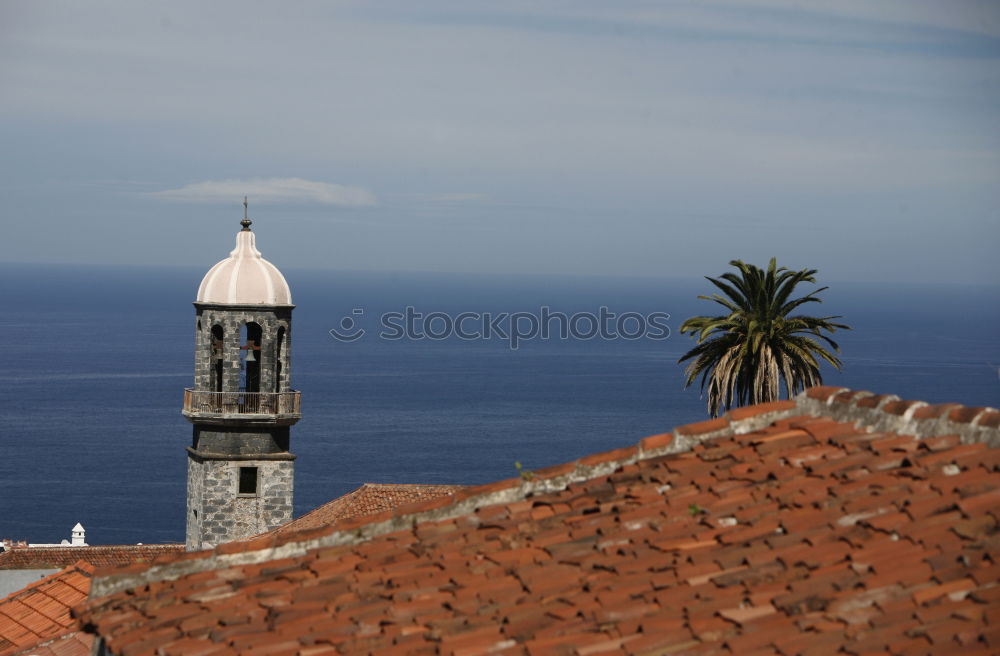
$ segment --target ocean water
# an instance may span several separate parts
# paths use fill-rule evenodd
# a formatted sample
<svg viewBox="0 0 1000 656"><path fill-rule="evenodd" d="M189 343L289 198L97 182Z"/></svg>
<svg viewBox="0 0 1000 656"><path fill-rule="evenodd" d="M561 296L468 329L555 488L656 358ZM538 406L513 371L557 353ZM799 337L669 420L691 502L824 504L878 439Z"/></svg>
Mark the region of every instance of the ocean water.
<svg viewBox="0 0 1000 656"><path fill-rule="evenodd" d="M379 340L378 315L410 306L421 312L538 312L543 305L562 312L667 312L674 332L685 317L715 311L696 296L712 291L703 279L678 280L286 271L295 299L292 378L303 395L303 418L292 430L292 449L296 454L296 515L301 514L366 482L480 483L516 476L515 461L534 469L634 443L642 437L707 417L704 402L695 388L685 390L679 357L693 342L675 332L667 340L529 340L513 351L506 340ZM186 455L192 429L180 413L182 389L192 383L194 295L203 271L165 268L118 268L0 264L0 335L5 363L0 391L0 537L58 543L78 520L85 525L90 544L181 542L184 536ZM824 382L934 402L956 401L971 405L1000 405L1000 287L865 285L831 282L823 305L809 308L813 314L840 314L854 330L839 334L844 371L827 370ZM369 333L351 344L333 340L328 331L348 315Z"/></svg>

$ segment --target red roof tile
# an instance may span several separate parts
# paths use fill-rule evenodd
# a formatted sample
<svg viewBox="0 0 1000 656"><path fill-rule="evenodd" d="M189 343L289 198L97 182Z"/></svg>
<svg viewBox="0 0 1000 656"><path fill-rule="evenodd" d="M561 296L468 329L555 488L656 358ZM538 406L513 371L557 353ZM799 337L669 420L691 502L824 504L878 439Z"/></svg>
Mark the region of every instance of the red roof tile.
<svg viewBox="0 0 1000 656"><path fill-rule="evenodd" d="M660 436L626 448L537 472L529 479L512 479L321 528L203 552L146 567L111 572L94 583L94 598L74 611L112 653L527 653L834 653L959 651L988 653L1000 647L1000 594L997 587L1000 467L993 455L1000 431L939 416L920 417L890 405L896 398L843 394L836 388L806 392L790 407L734 413L713 422L674 429L675 440Z"/></svg>
<svg viewBox="0 0 1000 656"><path fill-rule="evenodd" d="M310 529L330 527L345 519L368 517L386 511L391 511L403 505L447 497L465 488L460 485L410 484L389 484L365 483L354 491L331 501L263 535L282 535Z"/></svg>
<svg viewBox="0 0 1000 656"><path fill-rule="evenodd" d="M15 656L90 656L94 639L92 635L79 631L72 631L15 653Z"/></svg>
<svg viewBox="0 0 1000 656"><path fill-rule="evenodd" d="M82 560L96 567L109 567L127 565L135 563L150 563L159 556L174 555L184 552L184 544L157 544L155 545L118 545L75 547L39 547L15 546L0 553L0 570L21 569L61 569Z"/></svg>
<svg viewBox="0 0 1000 656"><path fill-rule="evenodd" d="M842 392L851 391L846 388L831 386L818 386L807 389L805 393L808 398L825 401Z"/></svg>
<svg viewBox="0 0 1000 656"><path fill-rule="evenodd" d="M73 565L40 580L0 600L0 656L8 656L28 650L31 654L61 656L86 656L90 654L92 636L85 634L77 634L78 625L70 614L70 609L87 598L91 585L93 567L83 560Z"/></svg>

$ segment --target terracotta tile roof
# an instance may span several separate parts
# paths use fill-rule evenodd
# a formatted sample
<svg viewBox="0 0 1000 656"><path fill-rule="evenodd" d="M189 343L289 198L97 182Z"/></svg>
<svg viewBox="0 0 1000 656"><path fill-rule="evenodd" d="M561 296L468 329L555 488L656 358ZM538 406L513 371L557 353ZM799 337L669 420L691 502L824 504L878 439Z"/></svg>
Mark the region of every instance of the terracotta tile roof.
<svg viewBox="0 0 1000 656"><path fill-rule="evenodd" d="M96 567L108 567L126 565L142 562L152 562L156 557L167 554L178 554L184 552L184 544L152 544L150 545L118 545L75 547L27 547L15 546L0 553L0 570L17 569L60 569L82 560Z"/></svg>
<svg viewBox="0 0 1000 656"><path fill-rule="evenodd" d="M88 598L94 568L83 560L68 567L0 600L0 656L7 656L25 651L35 654L53 654L59 656L85 656L89 654L93 636L85 634L74 635L77 629L76 621L70 616L70 608ZM40 648L40 643L49 643Z"/></svg>
<svg viewBox="0 0 1000 656"><path fill-rule="evenodd" d="M448 496L468 487L459 485L407 484L388 484L366 483L354 491L331 501L294 520L274 529L266 534L286 534L306 529L313 529L331 526L344 519L364 517L391 510L406 504Z"/></svg>
<svg viewBox="0 0 1000 656"><path fill-rule="evenodd" d="M92 635L79 631L73 631L15 653L13 656L91 656L94 639Z"/></svg>
<svg viewBox="0 0 1000 656"><path fill-rule="evenodd" d="M384 654L634 654L657 653L714 654L925 653L1000 654L1000 430L990 426L995 410L952 408L915 415L927 404L884 407L898 399L816 387L794 400L737 410L718 420L685 426L625 448L535 472L529 480L511 479L312 531L266 537L114 571L95 581L92 600L73 611L113 654L321 654L369 652Z"/></svg>

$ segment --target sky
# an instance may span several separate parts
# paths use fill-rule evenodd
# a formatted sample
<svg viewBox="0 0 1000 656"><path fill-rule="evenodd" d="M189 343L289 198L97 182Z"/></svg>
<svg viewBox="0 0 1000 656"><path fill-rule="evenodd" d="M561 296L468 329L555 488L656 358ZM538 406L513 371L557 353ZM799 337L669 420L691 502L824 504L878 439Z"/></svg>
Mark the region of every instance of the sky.
<svg viewBox="0 0 1000 656"><path fill-rule="evenodd" d="M818 269L821 280L998 283L1000 274L1000 3L965 0L840 0L826 3L767 0L652 2L391 1L335 2L75 2L0 0L0 262L181 265L208 267L231 250L246 194L260 250L277 266L345 270L560 274L658 277L719 275L732 259Z"/></svg>

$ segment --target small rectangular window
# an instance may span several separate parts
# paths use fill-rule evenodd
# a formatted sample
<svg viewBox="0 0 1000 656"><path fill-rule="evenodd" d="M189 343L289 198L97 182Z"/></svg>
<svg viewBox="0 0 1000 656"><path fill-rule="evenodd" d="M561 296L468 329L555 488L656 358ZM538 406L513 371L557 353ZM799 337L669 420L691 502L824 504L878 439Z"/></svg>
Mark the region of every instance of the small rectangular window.
<svg viewBox="0 0 1000 656"><path fill-rule="evenodd" d="M256 495L258 491L258 467L239 467L239 494L252 495Z"/></svg>

